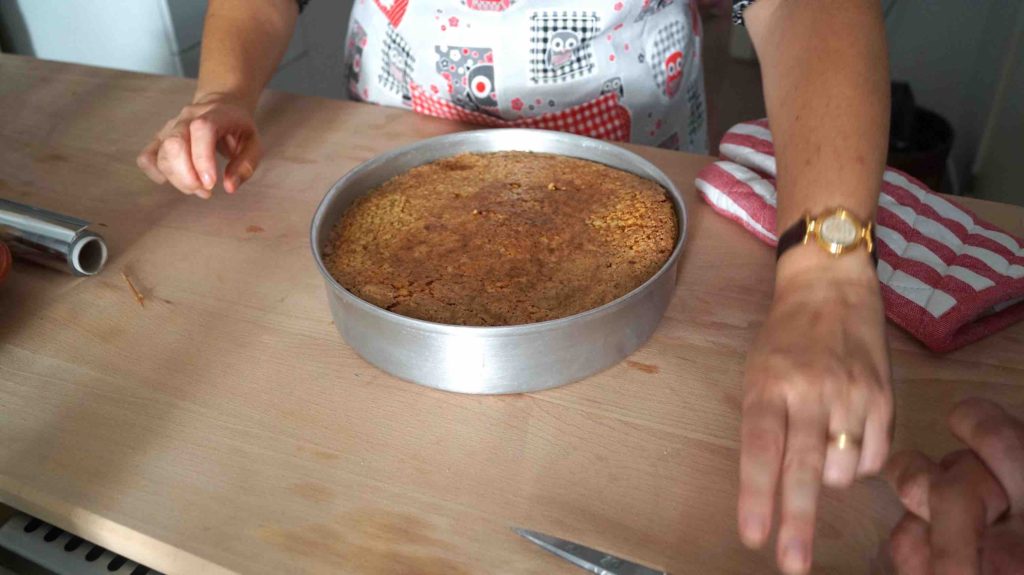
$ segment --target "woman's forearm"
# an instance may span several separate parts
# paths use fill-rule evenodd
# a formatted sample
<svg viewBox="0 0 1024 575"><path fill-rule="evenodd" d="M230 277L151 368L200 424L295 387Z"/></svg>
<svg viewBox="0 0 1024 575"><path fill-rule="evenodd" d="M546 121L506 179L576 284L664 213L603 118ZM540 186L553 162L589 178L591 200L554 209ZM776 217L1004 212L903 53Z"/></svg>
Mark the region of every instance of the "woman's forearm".
<svg viewBox="0 0 1024 575"><path fill-rule="evenodd" d="M833 207L843 206L865 221L874 217L887 150L890 93L886 47L881 7L877 0L759 0L746 11L745 18L761 64L767 108L778 162L778 231L782 231L808 212L814 213Z"/></svg>
<svg viewBox="0 0 1024 575"><path fill-rule="evenodd" d="M779 492L777 556L784 573L801 574L810 571L818 496L822 483L845 488L858 476L876 473L887 458L893 407L883 305L874 263L863 248L837 259L813 243L788 249L776 266L774 298L766 321L748 354L744 385L738 514L741 537L755 548L767 540L775 510L774 495ZM744 14L761 64L778 174L777 230L781 233L806 214L842 206L864 221L874 217L887 150L889 91L884 29L878 0L757 0ZM853 444L834 440L840 437L854 438Z"/></svg>
<svg viewBox="0 0 1024 575"><path fill-rule="evenodd" d="M199 103L222 97L233 100L251 111L255 109L260 94L274 72L286 49L296 22L298 10L295 0L210 0L205 21L198 87L195 96L195 102Z"/></svg>

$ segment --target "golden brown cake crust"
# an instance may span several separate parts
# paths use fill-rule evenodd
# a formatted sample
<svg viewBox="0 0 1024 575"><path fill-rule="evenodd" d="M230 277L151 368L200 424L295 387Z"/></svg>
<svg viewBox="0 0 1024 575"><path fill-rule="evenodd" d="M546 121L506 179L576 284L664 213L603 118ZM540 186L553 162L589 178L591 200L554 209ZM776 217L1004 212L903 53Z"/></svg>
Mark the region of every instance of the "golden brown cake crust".
<svg viewBox="0 0 1024 575"><path fill-rule="evenodd" d="M676 215L665 190L655 182L596 163L562 156L521 152L504 152L492 154L463 154L418 167L394 178L353 203L335 227L325 253L325 265L342 286L368 302L403 315L446 324L495 326L529 323L560 318L600 306L635 289L654 274L669 258L679 231Z"/></svg>

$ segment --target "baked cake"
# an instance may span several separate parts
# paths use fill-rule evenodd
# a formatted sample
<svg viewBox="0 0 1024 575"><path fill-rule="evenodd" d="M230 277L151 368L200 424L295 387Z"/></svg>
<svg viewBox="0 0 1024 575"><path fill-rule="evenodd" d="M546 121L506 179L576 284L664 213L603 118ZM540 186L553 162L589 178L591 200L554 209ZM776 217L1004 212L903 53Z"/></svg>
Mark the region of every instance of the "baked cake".
<svg viewBox="0 0 1024 575"><path fill-rule="evenodd" d="M447 324L489 326L521 324L562 318L600 306L629 292L650 278L669 258L678 234L677 217L666 191L655 182L598 163L561 156L523 152L505 152L489 154L462 154L418 167L390 180L357 201L344 214L325 249L325 266L340 284L365 301L402 315Z"/></svg>

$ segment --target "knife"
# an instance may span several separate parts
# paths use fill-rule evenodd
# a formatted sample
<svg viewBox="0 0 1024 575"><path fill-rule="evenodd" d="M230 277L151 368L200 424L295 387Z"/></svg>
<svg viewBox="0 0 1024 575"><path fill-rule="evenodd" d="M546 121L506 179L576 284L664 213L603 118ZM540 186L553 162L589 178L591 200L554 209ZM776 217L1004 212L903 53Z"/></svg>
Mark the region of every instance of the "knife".
<svg viewBox="0 0 1024 575"><path fill-rule="evenodd" d="M657 570L569 541L534 531L520 528L512 528L516 533L551 553L562 558L587 571L599 575L667 575L666 572Z"/></svg>

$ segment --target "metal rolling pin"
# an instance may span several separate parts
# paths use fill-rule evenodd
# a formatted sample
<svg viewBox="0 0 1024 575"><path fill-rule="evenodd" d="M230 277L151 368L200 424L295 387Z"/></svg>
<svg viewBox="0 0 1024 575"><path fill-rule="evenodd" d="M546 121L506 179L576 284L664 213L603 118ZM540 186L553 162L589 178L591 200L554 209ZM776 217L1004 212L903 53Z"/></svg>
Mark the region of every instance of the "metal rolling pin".
<svg viewBox="0 0 1024 575"><path fill-rule="evenodd" d="M108 252L103 238L88 229L89 222L61 214L6 200L0 198L0 240L7 244L15 258L30 260L60 270L82 276L94 275L100 272L106 263Z"/></svg>

